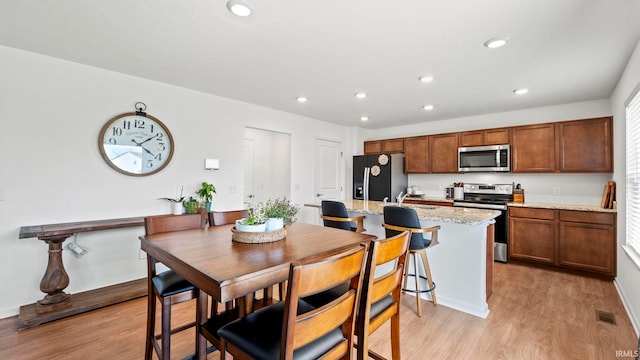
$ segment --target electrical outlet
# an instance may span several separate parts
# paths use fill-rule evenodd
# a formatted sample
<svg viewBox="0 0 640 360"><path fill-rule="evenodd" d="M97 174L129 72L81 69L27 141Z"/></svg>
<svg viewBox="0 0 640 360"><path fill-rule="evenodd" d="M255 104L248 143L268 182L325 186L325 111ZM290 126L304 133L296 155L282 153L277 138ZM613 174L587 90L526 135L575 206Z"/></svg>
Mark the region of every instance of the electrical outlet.
<svg viewBox="0 0 640 360"><path fill-rule="evenodd" d="M79 245L75 243L71 242L66 247L66 249L70 250L76 257L80 257L86 254L87 252L86 250Z"/></svg>
<svg viewBox="0 0 640 360"><path fill-rule="evenodd" d="M556 195L560 195L561 193L560 188L559 186L555 186L554 188L553 186L553 194Z"/></svg>

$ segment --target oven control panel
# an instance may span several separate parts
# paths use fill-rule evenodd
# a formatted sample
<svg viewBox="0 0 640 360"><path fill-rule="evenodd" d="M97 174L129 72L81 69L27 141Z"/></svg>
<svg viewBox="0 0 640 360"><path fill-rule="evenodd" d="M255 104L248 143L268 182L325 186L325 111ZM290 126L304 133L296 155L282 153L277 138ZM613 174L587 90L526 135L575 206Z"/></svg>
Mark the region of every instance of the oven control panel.
<svg viewBox="0 0 640 360"><path fill-rule="evenodd" d="M464 183L464 193L489 194L511 195L513 191L513 184L484 184Z"/></svg>

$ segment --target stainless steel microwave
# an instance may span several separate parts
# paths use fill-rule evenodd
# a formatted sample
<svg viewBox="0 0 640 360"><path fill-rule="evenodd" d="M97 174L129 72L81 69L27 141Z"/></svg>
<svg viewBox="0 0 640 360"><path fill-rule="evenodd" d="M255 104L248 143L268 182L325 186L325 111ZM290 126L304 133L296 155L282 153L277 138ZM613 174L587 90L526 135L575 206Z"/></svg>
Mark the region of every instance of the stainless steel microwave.
<svg viewBox="0 0 640 360"><path fill-rule="evenodd" d="M510 172L510 145L505 145L476 146L472 147L462 147L458 148L458 168L459 172Z"/></svg>

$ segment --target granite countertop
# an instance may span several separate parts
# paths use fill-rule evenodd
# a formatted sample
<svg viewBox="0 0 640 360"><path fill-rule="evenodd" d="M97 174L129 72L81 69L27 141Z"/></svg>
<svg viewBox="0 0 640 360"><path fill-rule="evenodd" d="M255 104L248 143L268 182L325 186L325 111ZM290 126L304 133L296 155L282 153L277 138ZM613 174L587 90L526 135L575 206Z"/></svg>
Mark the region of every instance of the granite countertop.
<svg viewBox="0 0 640 360"><path fill-rule="evenodd" d="M406 203L402 207L414 208L421 220L449 222L470 225L477 225L488 221L500 215L500 211L492 210L464 208L457 207L410 204ZM378 215L382 215L384 206L383 202L376 201L350 200L345 200L344 203L349 211L367 214ZM306 203L305 206L320 208L321 203Z"/></svg>
<svg viewBox="0 0 640 360"><path fill-rule="evenodd" d="M596 205L573 204L559 203L528 202L521 203L511 202L507 206L534 208L553 209L566 210L589 211L596 212L617 213L617 209L606 209ZM442 197L425 195L417 197L407 197L405 201L408 199L422 201L443 202L453 203L454 199L449 199Z"/></svg>
<svg viewBox="0 0 640 360"><path fill-rule="evenodd" d="M526 202L522 203L510 202L507 206L514 207L539 208L547 209L568 210L589 211L596 212L617 213L617 209L606 209L599 206L593 205L568 204L552 203L546 203Z"/></svg>

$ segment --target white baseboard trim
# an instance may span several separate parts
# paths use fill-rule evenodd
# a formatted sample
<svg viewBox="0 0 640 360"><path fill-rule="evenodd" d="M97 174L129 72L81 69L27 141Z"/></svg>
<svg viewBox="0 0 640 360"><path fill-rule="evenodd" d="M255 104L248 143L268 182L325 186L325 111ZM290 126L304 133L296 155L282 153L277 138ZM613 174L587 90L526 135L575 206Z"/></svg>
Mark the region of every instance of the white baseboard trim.
<svg viewBox="0 0 640 360"><path fill-rule="evenodd" d="M640 319L636 315L631 309L625 296L624 292L617 282L617 279L614 279L613 283L621 299L623 305L628 315L634 329L636 333L636 335L640 336Z"/></svg>

